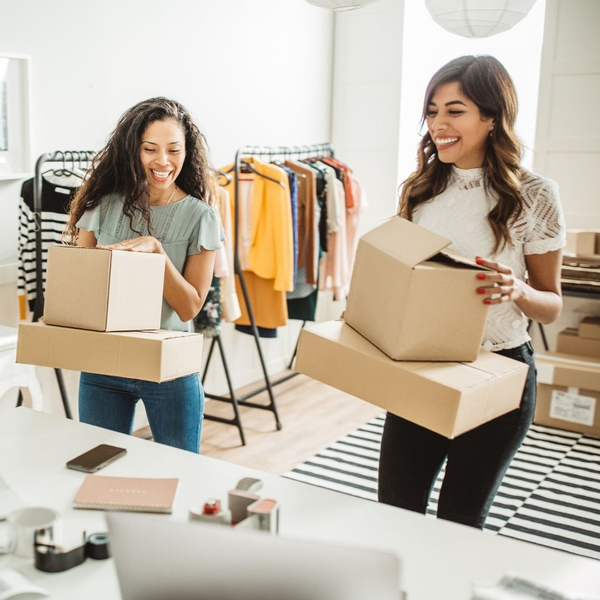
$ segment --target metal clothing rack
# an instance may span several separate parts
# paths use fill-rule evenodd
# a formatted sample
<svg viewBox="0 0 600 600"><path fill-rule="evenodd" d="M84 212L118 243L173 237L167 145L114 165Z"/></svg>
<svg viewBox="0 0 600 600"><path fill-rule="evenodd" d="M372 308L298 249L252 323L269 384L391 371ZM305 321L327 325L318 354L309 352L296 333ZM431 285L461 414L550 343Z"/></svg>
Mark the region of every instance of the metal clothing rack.
<svg viewBox="0 0 600 600"><path fill-rule="evenodd" d="M63 167L57 171L64 175L73 174L76 167L82 168L90 163L94 155L93 151L60 150L43 154L36 160L33 193L34 207L33 214L36 228L35 249L36 271L36 293L32 321L38 321L43 314L44 308L44 287L42 253L43 255L41 214L42 212L42 167L47 163L61 163ZM67 418L72 419L72 415L61 369L55 368L55 373L65 413ZM23 399L20 392L16 406L21 406Z"/></svg>
<svg viewBox="0 0 600 600"><path fill-rule="evenodd" d="M238 406L243 406L270 411L274 414L277 430L282 430L273 392L273 387L290 379L299 373L293 372L285 375L274 381L270 379L262 351L259 335L239 258L238 244L239 238L239 212L238 208L239 190L239 175L243 157L261 156L289 158L293 157L304 158L334 156L333 146L327 143L313 145L265 147L266 146L246 146L241 148L236 152L234 165L234 188L235 192L234 213L234 274L238 276L249 318L251 331L255 341L265 383L266 384L238 398L235 394L226 361L223 345L219 336L215 336L211 343L202 379L205 380L215 344L218 345L229 389L229 396L221 396L205 393L206 397L219 401L231 403L234 409L234 417L230 419L205 414L205 419L236 426L240 433L242 445L245 445L245 438L239 412ZM253 397L265 391L269 394L269 401L267 405L249 401ZM291 369L298 345L297 341L288 369Z"/></svg>

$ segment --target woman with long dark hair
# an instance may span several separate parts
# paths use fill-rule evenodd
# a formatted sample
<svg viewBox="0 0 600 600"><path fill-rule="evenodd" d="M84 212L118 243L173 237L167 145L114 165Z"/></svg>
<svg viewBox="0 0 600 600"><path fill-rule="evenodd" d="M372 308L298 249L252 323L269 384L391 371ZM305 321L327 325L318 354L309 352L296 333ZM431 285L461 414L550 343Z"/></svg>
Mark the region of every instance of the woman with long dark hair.
<svg viewBox="0 0 600 600"><path fill-rule="evenodd" d="M533 351L527 330L528 318L547 325L557 319L562 309L560 278L562 248L565 243L565 227L556 184L526 170L521 164L521 146L513 130L518 109L514 84L501 62L490 56L466 56L450 61L433 76L426 91L422 116L427 128L419 147L417 169L402 185L399 214L421 226L452 239L451 248L465 256L475 257L478 264L491 268L490 273L476 275L480 282L477 292L490 308L482 347L530 365L520 408L450 440L388 412L384 429L379 468L379 501L425 514L435 480L446 458L447 464L438 504L437 517L482 528L494 497L511 460L523 440L532 421L535 407L536 384Z"/></svg>
<svg viewBox="0 0 600 600"><path fill-rule="evenodd" d="M187 331L189 321L200 311L211 285L216 250L220 248L223 237L218 212L208 204L212 182L206 142L188 112L180 103L164 98L153 98L137 104L123 114L105 147L96 155L89 175L72 202L67 232L73 245L165 254L166 261L161 329ZM81 421L131 434L136 403L142 398L155 441L199 453L204 401L203 390L197 373L161 384L110 376L81 373L78 413Z"/></svg>

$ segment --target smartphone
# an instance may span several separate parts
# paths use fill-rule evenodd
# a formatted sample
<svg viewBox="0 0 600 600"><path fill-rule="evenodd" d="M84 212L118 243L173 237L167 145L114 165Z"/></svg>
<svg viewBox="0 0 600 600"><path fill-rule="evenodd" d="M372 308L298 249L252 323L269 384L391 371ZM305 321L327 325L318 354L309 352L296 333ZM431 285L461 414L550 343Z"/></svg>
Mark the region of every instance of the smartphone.
<svg viewBox="0 0 600 600"><path fill-rule="evenodd" d="M127 453L126 449L105 444L101 444L90 450L71 460L66 463L67 468L83 471L87 473L93 473L101 469Z"/></svg>

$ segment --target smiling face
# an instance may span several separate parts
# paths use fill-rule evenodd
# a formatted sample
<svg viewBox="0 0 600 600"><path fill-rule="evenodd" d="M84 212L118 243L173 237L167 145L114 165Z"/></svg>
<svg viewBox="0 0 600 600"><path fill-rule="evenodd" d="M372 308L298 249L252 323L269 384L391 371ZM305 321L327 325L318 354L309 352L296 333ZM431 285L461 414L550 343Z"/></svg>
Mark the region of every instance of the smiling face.
<svg viewBox="0 0 600 600"><path fill-rule="evenodd" d="M477 105L462 94L458 82L451 82L440 85L434 92L427 108L426 118L429 133L436 147L439 160L445 163L451 163L462 169L471 169L481 167L484 162L487 139L494 124L493 119L482 116Z"/></svg>
<svg viewBox="0 0 600 600"><path fill-rule="evenodd" d="M186 155L185 144L185 135L182 127L176 119L169 118L167 119L153 122L147 127L142 136L140 151L140 157L148 182L148 191L151 201L163 197L168 190L174 189L174 184L184 164Z"/></svg>

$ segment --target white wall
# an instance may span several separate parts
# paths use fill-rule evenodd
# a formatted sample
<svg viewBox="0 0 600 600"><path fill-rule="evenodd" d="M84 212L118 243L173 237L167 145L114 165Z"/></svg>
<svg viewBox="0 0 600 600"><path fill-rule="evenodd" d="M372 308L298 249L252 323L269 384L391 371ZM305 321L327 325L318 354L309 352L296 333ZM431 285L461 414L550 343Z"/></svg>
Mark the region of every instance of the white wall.
<svg viewBox="0 0 600 600"><path fill-rule="evenodd" d="M600 102L600 3L596 0L547 0L536 139L536 151L534 170L558 183L568 228L600 228L600 196L597 180L600 169L600 123L593 115ZM558 321L545 329L551 349L555 348L556 334L566 327L577 326L583 316L600 313L600 301L565 297L563 313ZM538 351L543 348L539 332L535 331L534 341Z"/></svg>
<svg viewBox="0 0 600 600"><path fill-rule="evenodd" d="M232 161L236 148L245 144L296 145L330 141L330 125L333 15L301 0L186 0L107 0L100 2L21 0L0 4L0 53L30 55L32 68L32 157L57 149L99 149L125 109L143 99L161 94L178 100L188 108L208 138L216 166ZM0 266L14 264L17 254L17 204L21 182L0 181ZM224 336L236 387L260 377L254 343L251 337L233 333L229 325ZM280 369L293 349L295 338L284 331L278 340L269 340L263 344L271 369ZM0 278L0 324L16 324L16 284ZM49 409L60 411L52 372L40 368L40 377L49 396ZM219 394L224 391L222 377L211 375L206 387ZM75 406L76 374L66 373L71 397Z"/></svg>
<svg viewBox="0 0 600 600"><path fill-rule="evenodd" d="M332 138L337 154L351 166L367 192L369 207L361 217L360 233L371 229L395 213L397 200L398 140L399 140L404 8L404 0L381 0L360 10L336 14L334 73L334 91L332 117Z"/></svg>
<svg viewBox="0 0 600 600"><path fill-rule="evenodd" d="M600 121L592 116L600 98L600 3L596 0L548 0L547 16L536 142L538 152L535 165L538 172L556 180L559 185L567 223L570 228L600 228L600 195L598 191L597 176L600 169Z"/></svg>

